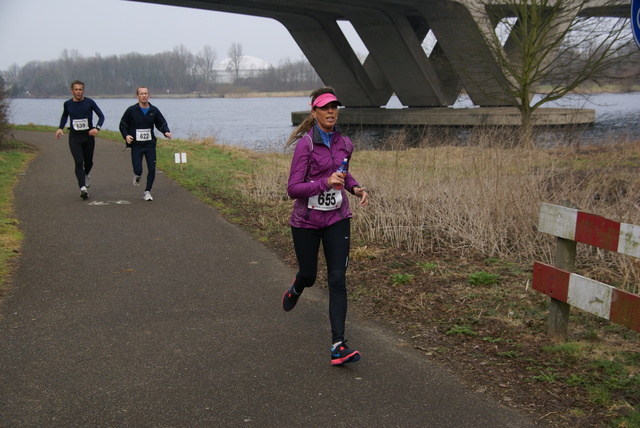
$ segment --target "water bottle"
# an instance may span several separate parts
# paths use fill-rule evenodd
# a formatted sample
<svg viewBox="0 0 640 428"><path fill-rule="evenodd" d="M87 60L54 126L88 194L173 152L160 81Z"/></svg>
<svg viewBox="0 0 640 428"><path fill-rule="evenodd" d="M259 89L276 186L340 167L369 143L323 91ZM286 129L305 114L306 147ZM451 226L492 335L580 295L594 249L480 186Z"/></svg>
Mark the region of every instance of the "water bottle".
<svg viewBox="0 0 640 428"><path fill-rule="evenodd" d="M341 174L344 180L345 178L346 180L348 165L348 159L344 158L341 164L337 170L336 171L336 172ZM341 190L344 186L339 184L334 184L333 187L336 190Z"/></svg>

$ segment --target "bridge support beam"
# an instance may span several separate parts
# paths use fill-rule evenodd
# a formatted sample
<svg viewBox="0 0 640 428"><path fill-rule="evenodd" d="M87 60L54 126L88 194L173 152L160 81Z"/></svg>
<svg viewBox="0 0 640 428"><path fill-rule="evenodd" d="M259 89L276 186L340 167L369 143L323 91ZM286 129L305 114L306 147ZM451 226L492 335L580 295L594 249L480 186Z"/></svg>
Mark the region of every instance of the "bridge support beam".
<svg viewBox="0 0 640 428"><path fill-rule="evenodd" d="M319 14L312 16L298 16L278 19L288 30L309 61L323 81L333 86L336 90L345 104L349 106L379 106L387 104L393 92L390 85L384 78L376 63L371 61L362 64L352 49L337 23L334 19Z"/></svg>
<svg viewBox="0 0 640 428"><path fill-rule="evenodd" d="M513 106L518 104L516 100L506 96L501 88L506 77L501 71L496 59L485 41L485 37L491 37L492 28L486 15L482 15L475 5L469 6L456 2L441 0L436 4L420 5L419 9L424 18L428 21L442 51L443 56L448 60L456 77L448 84L456 86L449 89L459 94L464 89L474 104L482 106Z"/></svg>

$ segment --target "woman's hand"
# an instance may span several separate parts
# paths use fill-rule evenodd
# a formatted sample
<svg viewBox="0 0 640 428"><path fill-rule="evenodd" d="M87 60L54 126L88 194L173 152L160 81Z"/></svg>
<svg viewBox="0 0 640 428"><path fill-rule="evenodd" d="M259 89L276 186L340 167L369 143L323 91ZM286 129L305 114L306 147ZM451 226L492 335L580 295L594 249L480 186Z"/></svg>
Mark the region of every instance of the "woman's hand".
<svg viewBox="0 0 640 428"><path fill-rule="evenodd" d="M365 187L354 187L353 190L354 195L360 198L359 204L360 206L364 206L368 205L368 194Z"/></svg>
<svg viewBox="0 0 640 428"><path fill-rule="evenodd" d="M344 175L343 173L335 172L327 179L327 182L331 188L335 185L337 185L344 186L345 182Z"/></svg>

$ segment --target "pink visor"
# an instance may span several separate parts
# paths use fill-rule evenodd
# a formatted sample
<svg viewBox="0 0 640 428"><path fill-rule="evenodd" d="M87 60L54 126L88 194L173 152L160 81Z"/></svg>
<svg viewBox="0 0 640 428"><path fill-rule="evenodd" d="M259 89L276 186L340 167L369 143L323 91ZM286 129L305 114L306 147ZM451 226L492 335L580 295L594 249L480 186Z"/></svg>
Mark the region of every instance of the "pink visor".
<svg viewBox="0 0 640 428"><path fill-rule="evenodd" d="M326 93L319 96L314 100L312 104L312 108L318 107L322 107L331 102L336 102L340 107L342 104L337 98L334 94L328 93Z"/></svg>

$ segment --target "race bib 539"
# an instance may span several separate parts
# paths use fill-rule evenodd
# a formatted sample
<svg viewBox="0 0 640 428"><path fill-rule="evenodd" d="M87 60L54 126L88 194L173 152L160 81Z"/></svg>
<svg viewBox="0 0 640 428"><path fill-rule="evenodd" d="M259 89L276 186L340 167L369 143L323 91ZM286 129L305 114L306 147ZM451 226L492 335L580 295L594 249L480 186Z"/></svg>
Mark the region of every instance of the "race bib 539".
<svg viewBox="0 0 640 428"><path fill-rule="evenodd" d="M72 120L72 126L75 131L81 131L88 130L89 128L88 119L84 118L86 119L76 119Z"/></svg>

